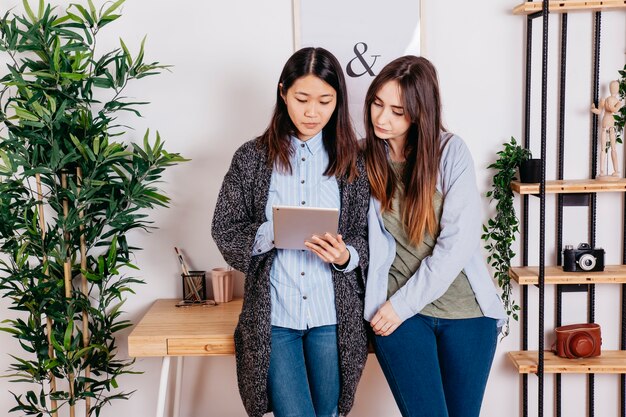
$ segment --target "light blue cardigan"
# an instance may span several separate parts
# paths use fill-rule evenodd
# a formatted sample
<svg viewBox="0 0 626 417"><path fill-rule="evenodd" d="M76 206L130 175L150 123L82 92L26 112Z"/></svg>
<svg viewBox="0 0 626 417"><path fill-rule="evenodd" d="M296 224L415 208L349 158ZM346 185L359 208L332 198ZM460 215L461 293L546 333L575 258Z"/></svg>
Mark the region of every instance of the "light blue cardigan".
<svg viewBox="0 0 626 417"><path fill-rule="evenodd" d="M443 197L443 209L440 221L440 232L431 255L424 259L415 273L390 299L395 311L403 321L420 312L423 308L443 295L462 269L467 276L478 303L484 315L498 320L498 328L505 324L506 315L492 279L489 273L481 247L482 214L480 196L477 188L472 157L466 145L460 137L453 135L448 141L443 150L436 187ZM396 244L392 235L385 229L381 213L380 202L371 197L368 216L370 257L366 286L364 318L370 322L376 312L386 302L389 271L396 254ZM441 135L443 146L449 134L445 133Z"/></svg>

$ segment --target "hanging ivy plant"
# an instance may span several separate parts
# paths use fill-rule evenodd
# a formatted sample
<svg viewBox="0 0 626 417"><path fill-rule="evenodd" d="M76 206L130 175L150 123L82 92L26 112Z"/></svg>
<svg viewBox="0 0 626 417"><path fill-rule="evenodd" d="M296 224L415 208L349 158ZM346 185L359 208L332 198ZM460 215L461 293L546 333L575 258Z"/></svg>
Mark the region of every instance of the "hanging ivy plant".
<svg viewBox="0 0 626 417"><path fill-rule="evenodd" d="M0 20L0 51L9 70L0 78L0 283L0 294L19 315L13 317L5 311L0 329L18 339L24 354L14 354L9 377L12 382L29 384L24 394L13 394L17 404L11 411L24 415L40 416L75 415L78 403L86 407L79 415L98 416L103 406L116 399L127 399L130 393L117 391L119 376L132 372L132 361L117 355L116 333L132 324L121 316L125 298L141 280L127 275L134 249L127 240L129 230L152 228L145 210L168 204L169 198L158 191L156 185L165 169L184 160L180 155L166 152L158 133L152 145L147 131L141 144L121 142L127 136L126 127L114 122L121 111L139 116L138 106L145 103L128 101L123 95L128 83L158 73L165 67L155 62L145 62L143 41L138 55L132 55L121 40L119 50L97 53L96 38L102 28L119 18L119 8L124 0L107 4L98 10L90 0L85 5L73 4L63 13L40 0L37 12L24 0L24 16L7 12Z"/></svg>
<svg viewBox="0 0 626 417"><path fill-rule="evenodd" d="M619 96L622 106L618 112L614 115L615 123L616 135L616 139L617 143L622 143L622 136L624 133L624 129L626 125L626 64L623 69L619 71L620 76L619 83Z"/></svg>
<svg viewBox="0 0 626 417"><path fill-rule="evenodd" d="M495 214L483 227L482 239L486 242L485 248L489 253L488 262L494 269L498 284L502 291L501 297L508 317L517 321L519 308L512 296L512 287L509 272L511 265L511 260L515 255L511 248L519 229L519 220L516 215L514 205L514 195L511 189L510 184L516 177L520 163L531 158L531 153L516 142L513 136L509 142L503 144L504 148L497 153L498 159L487 168L495 170L492 180L491 190L486 193L487 197L496 202ZM508 321L503 331L504 337L509 333Z"/></svg>

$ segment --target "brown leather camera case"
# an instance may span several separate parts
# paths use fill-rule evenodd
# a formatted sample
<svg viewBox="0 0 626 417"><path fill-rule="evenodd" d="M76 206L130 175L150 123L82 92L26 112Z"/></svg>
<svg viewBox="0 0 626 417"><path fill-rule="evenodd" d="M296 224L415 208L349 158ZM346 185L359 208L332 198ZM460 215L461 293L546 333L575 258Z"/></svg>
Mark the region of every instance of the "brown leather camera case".
<svg viewBox="0 0 626 417"><path fill-rule="evenodd" d="M599 325L595 323L584 323L582 324L575 324L557 327L555 330L556 336L556 342L553 349L558 356L571 359L580 358L586 358L601 355L601 330Z"/></svg>

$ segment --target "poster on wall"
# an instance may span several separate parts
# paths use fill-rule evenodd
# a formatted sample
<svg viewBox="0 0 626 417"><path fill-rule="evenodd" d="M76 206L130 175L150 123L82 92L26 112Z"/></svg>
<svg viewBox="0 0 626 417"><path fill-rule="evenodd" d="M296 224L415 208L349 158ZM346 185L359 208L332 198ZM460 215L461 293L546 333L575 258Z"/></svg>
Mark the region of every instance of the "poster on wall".
<svg viewBox="0 0 626 417"><path fill-rule="evenodd" d="M400 56L409 54L420 55L420 0L388 0L383 3L373 0L292 0L294 17L294 45L296 49L312 46L325 48L334 54L342 65L347 82L351 114L358 136L363 138L363 105L367 89L373 79L387 63Z"/></svg>

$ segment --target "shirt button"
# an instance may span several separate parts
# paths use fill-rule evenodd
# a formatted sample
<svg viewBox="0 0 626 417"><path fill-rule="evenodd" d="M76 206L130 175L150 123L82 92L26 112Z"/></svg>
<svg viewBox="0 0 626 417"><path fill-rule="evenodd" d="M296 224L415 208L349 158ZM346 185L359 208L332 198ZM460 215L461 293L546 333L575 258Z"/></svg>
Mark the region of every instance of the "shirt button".
<svg viewBox="0 0 626 417"><path fill-rule="evenodd" d="M301 158L302 161L306 161L306 158L304 157Z"/></svg>
<svg viewBox="0 0 626 417"><path fill-rule="evenodd" d="M257 251L258 253L262 253L260 252L263 250L259 249Z"/></svg>
<svg viewBox="0 0 626 417"><path fill-rule="evenodd" d="M305 147L305 144L303 144L299 145L303 148Z"/></svg>
<svg viewBox="0 0 626 417"><path fill-rule="evenodd" d="M304 201L302 201L301 204L304 205L307 203Z"/></svg>
<svg viewBox="0 0 626 417"><path fill-rule="evenodd" d="M303 295L303 300L306 300L307 298L306 294L304 297Z"/></svg>
<svg viewBox="0 0 626 417"><path fill-rule="evenodd" d="M301 180L301 184L304 184L305 182L305 180Z"/></svg>
<svg viewBox="0 0 626 417"><path fill-rule="evenodd" d="M301 272L301 276L304 276L305 274L305 272Z"/></svg>

